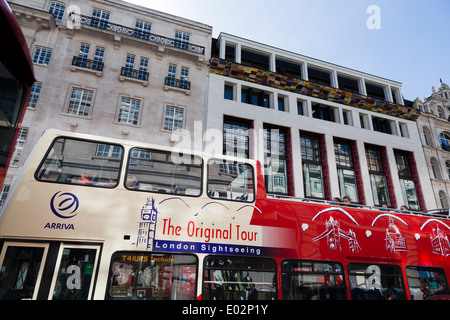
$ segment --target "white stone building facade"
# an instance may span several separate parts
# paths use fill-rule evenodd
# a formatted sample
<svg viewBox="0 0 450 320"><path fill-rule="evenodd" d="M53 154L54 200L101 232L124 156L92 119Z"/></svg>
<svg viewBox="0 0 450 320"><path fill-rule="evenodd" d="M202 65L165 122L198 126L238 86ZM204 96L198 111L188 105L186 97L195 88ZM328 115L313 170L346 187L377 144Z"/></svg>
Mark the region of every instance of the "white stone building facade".
<svg viewBox="0 0 450 320"><path fill-rule="evenodd" d="M264 165L267 192L283 196L331 200L335 197L350 197L351 202L371 206L381 206L385 201L389 207L395 208L405 204L416 210L427 210L436 208L416 123L418 115L414 109L404 106L401 83L290 52L228 34L222 33L213 43L213 54L209 84L207 128L225 132L214 147L228 154L257 159Z"/></svg>
<svg viewBox="0 0 450 320"><path fill-rule="evenodd" d="M211 55L212 27L204 24L117 0L57 0L14 0L9 3L22 29L28 44L33 62L36 81L34 85L11 166L4 185L11 185L17 173L43 132L49 128L92 134L172 146L176 143L177 135L183 135L184 131L194 131L194 121L206 121L206 103L209 59Z"/></svg>
<svg viewBox="0 0 450 320"><path fill-rule="evenodd" d="M450 137L450 89L448 85L441 81L436 90L433 86L431 95L421 100L417 97L414 102L414 107L420 110L421 114L417 122L418 127L421 139L433 190L434 197L439 208L446 208L450 207Z"/></svg>

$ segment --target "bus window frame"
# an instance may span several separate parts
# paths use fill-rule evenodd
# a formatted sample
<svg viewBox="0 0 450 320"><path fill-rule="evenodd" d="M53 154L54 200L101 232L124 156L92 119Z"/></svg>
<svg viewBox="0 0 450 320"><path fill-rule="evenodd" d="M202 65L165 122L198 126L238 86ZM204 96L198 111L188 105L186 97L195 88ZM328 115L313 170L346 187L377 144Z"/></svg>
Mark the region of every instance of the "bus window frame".
<svg viewBox="0 0 450 320"><path fill-rule="evenodd" d="M408 291L412 299L410 280L413 277L408 276L408 267L411 271L411 268L417 268L430 269L429 272L433 272L432 270L436 271L437 270L441 271L441 273L443 276L445 281L447 293L445 294L437 295L433 295L428 297L424 297L423 300L429 300L438 299L442 297L445 297L446 299L450 298L450 289L445 270L441 267L429 266L425 266L409 265L405 267L405 269L406 281L408 285ZM417 288L417 286L413 284L413 288Z"/></svg>
<svg viewBox="0 0 450 320"><path fill-rule="evenodd" d="M199 281L203 279L199 279L200 262L199 258L196 254L192 253L170 252L149 251L135 250L117 250L112 253L109 261L108 268L108 277L106 280L105 293L104 300L114 301L118 301L123 299L114 299L114 297L110 295L110 293L112 286L111 280L113 276L113 272L112 268L113 264L118 261L113 259L119 255L129 255L142 256L146 255L151 256L159 255L168 256L186 256L193 257L195 260L196 271L195 274L196 280L194 288L195 288L195 300L197 300L198 294L198 285ZM161 301L164 299L156 300L154 301ZM122 300L128 300L127 298Z"/></svg>
<svg viewBox="0 0 450 320"><path fill-rule="evenodd" d="M404 269L400 265L393 263L381 263L373 262L375 263L367 262L358 262L352 261L347 264L347 268L346 272L348 277L348 281L349 285L348 288L350 292L350 297L353 301L352 296L352 290L359 287L353 287L352 285L351 276L358 276L358 274L356 273L351 273L351 269L350 271L351 266L356 265L365 265L369 267L374 265L379 267L381 266L385 266L394 267L398 269L397 271L400 271L398 276L400 277L401 282L401 286L403 289L403 296L401 300L407 300L408 295L407 290L405 278ZM389 277L393 278L392 274L387 274ZM363 276L366 277L366 273L364 273ZM385 296L382 293L383 297ZM380 277L380 281L381 283L381 279ZM389 299L385 299L383 300L387 300Z"/></svg>
<svg viewBox="0 0 450 320"><path fill-rule="evenodd" d="M279 292L280 292L278 276L280 271L277 262L275 258L267 257L242 256L230 255L206 255L203 260L202 276L201 283L201 292L202 300L207 301L213 301L213 299L207 300L205 298L204 289L205 291L206 280L211 281L211 279L206 277L205 273L211 270L217 271L218 270L249 271L266 273L273 272L275 281L273 288L274 288L273 296L274 300L279 300ZM209 259L218 260L222 259L224 260L234 259L239 261L254 260L261 260L270 261L273 265L274 268L272 270L259 268L245 269L242 267L237 267L231 268L227 266L213 266L215 267L208 266L207 261ZM222 301L237 301L235 300L229 300L225 299ZM209 294L210 294L212 298L212 290ZM251 300L243 300L246 301L253 301Z"/></svg>
<svg viewBox="0 0 450 320"><path fill-rule="evenodd" d="M162 192L157 191L147 190L136 188L131 188L126 185L127 179L130 169L131 154L133 150L138 149L147 151L152 152L152 151L171 154L174 151L170 151L162 149L152 148L134 146L129 149L128 156L126 160L126 164L125 177L123 182L123 186L126 190L131 191L150 193L154 194L178 196L195 198L199 198L203 196L204 174L204 167L205 161L201 156L190 153L183 153L182 158L186 157L199 159L201 161L200 166L200 191L198 195L194 195Z"/></svg>
<svg viewBox="0 0 450 320"><path fill-rule="evenodd" d="M69 244L66 243L61 243L60 248L59 246L56 262L54 268L54 272L52 277L50 289L48 295L48 300L53 300L53 297L57 279L58 279L60 267L61 267L61 260L63 255L64 249L90 249L96 251L94 259L94 265L92 271L92 277L89 289L89 292L86 300L91 300L93 297L94 290L97 279L97 274L102 246L100 245Z"/></svg>
<svg viewBox="0 0 450 320"><path fill-rule="evenodd" d="M34 174L34 179L39 182L65 185L85 187L89 187L107 189L113 189L117 188L120 184L122 170L125 157L125 153L126 149L123 145L115 143L109 143L105 141L93 140L78 138L76 138L69 136L60 135L60 136L55 137L42 158ZM66 181L65 182L44 180L38 176L49 155L54 146L59 139L64 139L89 143L94 143L98 145L103 144L120 147L122 150L122 154L121 158L118 158L119 165L117 168L117 178L115 184L110 186L103 185L87 184L74 183Z"/></svg>
<svg viewBox="0 0 450 320"><path fill-rule="evenodd" d="M289 275L301 275L326 276L330 275L337 276L342 276L342 281L343 287L342 289L346 299L336 299L336 301L340 300L342 301L349 300L347 289L346 276L345 268L343 263L338 261L315 260L301 259L285 259L281 261L280 267L280 271L282 282L283 282L283 276L284 274ZM335 265L339 265L341 268L341 273L333 271L332 272L318 271L310 270L312 271L293 271L285 269L285 263L289 263L292 262L311 263L314 270L314 264L327 264L331 266ZM281 295L282 293L283 300L296 301L300 301L298 300L284 299L283 294L284 291L282 290ZM301 300L302 301L310 301L308 300ZM283 289L283 283L282 284Z"/></svg>
<svg viewBox="0 0 450 320"><path fill-rule="evenodd" d="M6 253L9 247L40 248L44 249L41 260L37 277L36 276L36 281L33 293L31 300L36 300L40 289L41 282L43 278L44 269L46 263L50 245L48 242L38 243L40 242L20 242L10 241L6 240L1 247L0 258L0 268L3 266Z"/></svg>
<svg viewBox="0 0 450 320"><path fill-rule="evenodd" d="M210 158L206 163L207 172L206 175L206 193L208 197L209 198L213 200L227 201L243 203L251 204L256 202L256 189L257 179L256 174L255 176L256 171L253 165L250 163L244 161L234 160L230 160L218 158ZM253 197L252 201L243 200L235 199L231 199L219 197L214 197L210 195L209 185L210 178L209 180L210 172L210 164L208 164L212 161L219 161L225 163L230 163L241 164L247 166L251 168L252 177L253 181L253 185L252 189Z"/></svg>

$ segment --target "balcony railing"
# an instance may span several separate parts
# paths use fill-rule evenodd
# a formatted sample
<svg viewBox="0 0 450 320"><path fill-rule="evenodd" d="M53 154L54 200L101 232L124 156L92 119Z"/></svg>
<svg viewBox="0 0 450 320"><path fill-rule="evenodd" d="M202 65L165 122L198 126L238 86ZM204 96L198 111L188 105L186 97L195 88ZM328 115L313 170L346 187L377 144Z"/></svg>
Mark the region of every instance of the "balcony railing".
<svg viewBox="0 0 450 320"><path fill-rule="evenodd" d="M168 75L165 79L165 84L166 86L178 88L186 90L190 90L191 86L191 84L190 82L186 80L178 79L172 77L168 77Z"/></svg>
<svg viewBox="0 0 450 320"><path fill-rule="evenodd" d="M103 69L104 63L102 62L89 59L76 56L74 56L72 61L72 65L75 66L83 68L90 69L96 71L102 71Z"/></svg>
<svg viewBox="0 0 450 320"><path fill-rule="evenodd" d="M178 40L132 28L105 21L101 19L72 13L69 17L73 23L79 23L84 25L102 29L116 33L141 39L149 42L163 45L184 50L198 54L205 55L205 47L199 45L188 43Z"/></svg>
<svg viewBox="0 0 450 320"><path fill-rule="evenodd" d="M130 68L124 67L122 67L121 70L121 76L140 80L144 81L148 81L149 76L149 72L147 72Z"/></svg>

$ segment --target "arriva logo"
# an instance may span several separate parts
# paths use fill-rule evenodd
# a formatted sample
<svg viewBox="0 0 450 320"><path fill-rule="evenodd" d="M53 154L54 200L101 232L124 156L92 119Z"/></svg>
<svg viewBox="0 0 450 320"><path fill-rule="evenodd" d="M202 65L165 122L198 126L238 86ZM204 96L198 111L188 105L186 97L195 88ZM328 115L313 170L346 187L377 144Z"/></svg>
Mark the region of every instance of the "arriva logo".
<svg viewBox="0 0 450 320"><path fill-rule="evenodd" d="M79 206L79 201L77 197L73 194L69 193L62 193L59 190L52 198L50 204L51 209L54 214L58 217L63 219L67 219L72 218L77 215L77 211Z"/></svg>

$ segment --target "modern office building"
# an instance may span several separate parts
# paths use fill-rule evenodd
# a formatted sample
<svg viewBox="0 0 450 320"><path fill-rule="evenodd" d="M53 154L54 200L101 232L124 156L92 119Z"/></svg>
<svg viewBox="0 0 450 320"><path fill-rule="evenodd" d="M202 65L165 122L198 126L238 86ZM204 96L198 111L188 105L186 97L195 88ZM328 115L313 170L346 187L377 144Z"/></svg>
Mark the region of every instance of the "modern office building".
<svg viewBox="0 0 450 320"><path fill-rule="evenodd" d="M42 133L50 127L69 131L102 135L170 146L176 144L178 139L186 138L182 130L194 131L194 120L206 122L206 104L212 36L212 27L204 24L118 0L63 0L59 1L39 0L14 0L9 3L25 35L34 65L36 81L30 99L9 173L5 182L8 188ZM98 150L98 157L115 157L114 150ZM2 194L6 198L7 189Z"/></svg>
<svg viewBox="0 0 450 320"><path fill-rule="evenodd" d="M404 105L401 83L358 71L224 33L213 41L209 85L207 129L224 133L206 148L227 154L259 160L264 166L267 192L275 195L328 200L338 197L349 197L352 203L379 207L384 203L393 208L405 205L414 210L424 210L437 208L429 177L416 123L418 111Z"/></svg>
<svg viewBox="0 0 450 320"><path fill-rule="evenodd" d="M421 111L420 116L417 121L417 123L430 177L434 195L439 208L449 208L450 184L450 90L449 85L441 81L436 90L433 86L431 95L421 100L417 97L414 102L414 107Z"/></svg>

